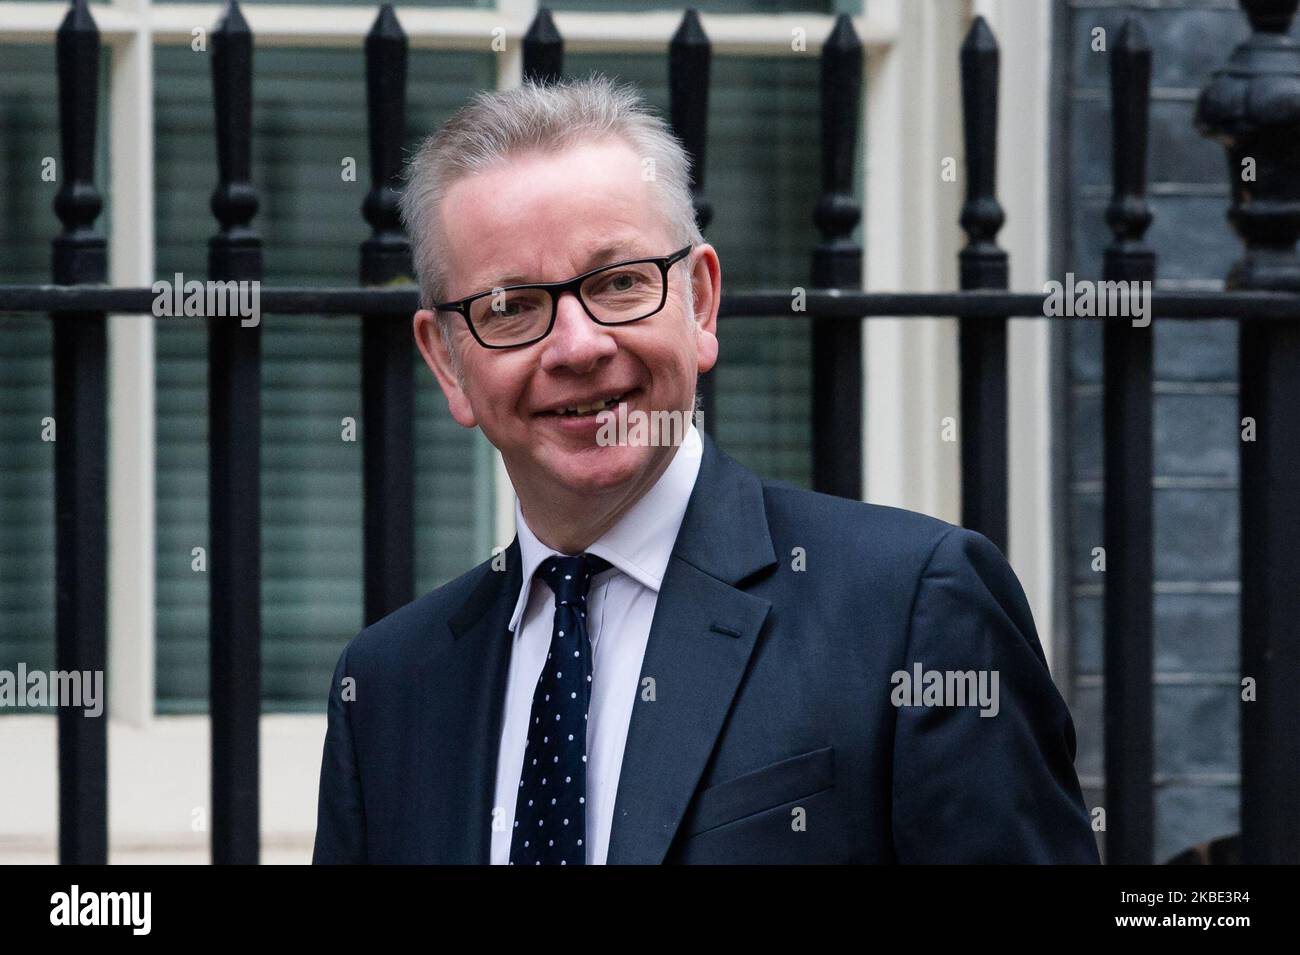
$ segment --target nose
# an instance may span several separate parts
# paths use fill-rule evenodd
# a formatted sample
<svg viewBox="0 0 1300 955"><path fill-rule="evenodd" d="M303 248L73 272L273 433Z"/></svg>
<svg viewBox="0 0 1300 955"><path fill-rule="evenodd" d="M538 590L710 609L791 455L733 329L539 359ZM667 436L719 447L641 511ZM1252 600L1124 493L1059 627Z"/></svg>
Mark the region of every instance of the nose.
<svg viewBox="0 0 1300 955"><path fill-rule="evenodd" d="M617 342L607 327L596 324L588 315L572 291L562 294L558 302L555 325L543 343L542 367L549 371L566 368L579 373L589 372L601 362L617 352Z"/></svg>

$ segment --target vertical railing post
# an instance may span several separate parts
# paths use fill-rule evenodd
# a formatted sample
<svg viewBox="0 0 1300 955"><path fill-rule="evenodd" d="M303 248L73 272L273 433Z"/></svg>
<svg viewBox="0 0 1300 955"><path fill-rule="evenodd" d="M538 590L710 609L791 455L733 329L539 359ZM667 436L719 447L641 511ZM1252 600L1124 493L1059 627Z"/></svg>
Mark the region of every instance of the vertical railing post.
<svg viewBox="0 0 1300 955"><path fill-rule="evenodd" d="M259 724L261 695L260 452L260 324L246 327L239 317L209 316L210 590L210 708L212 760L212 858L214 863L256 863L259 858ZM236 1L231 0L210 37L219 181L210 202L221 229L209 242L209 274L216 281L251 282L262 278L261 240L249 224L259 205L251 180L252 96L252 35Z"/></svg>
<svg viewBox="0 0 1300 955"><path fill-rule="evenodd" d="M1111 317L1104 324L1104 539L1105 547L1104 704L1106 810L1106 856L1108 863L1149 864L1154 858L1153 616L1152 413L1153 327ZM1112 196L1106 219L1115 237L1105 252L1104 279L1114 282L1154 282L1155 254L1142 239L1152 219L1145 196L1149 90L1152 54L1139 20L1127 20L1111 54L1112 138Z"/></svg>
<svg viewBox="0 0 1300 955"><path fill-rule="evenodd" d="M707 127L711 64L711 44L694 9L688 9L669 46L669 82L671 127L683 143L691 162L690 186L697 227L703 232L712 220L713 210L704 188L706 168ZM699 376L697 388L706 431L714 410L714 369Z"/></svg>
<svg viewBox="0 0 1300 955"><path fill-rule="evenodd" d="M840 14L823 48L820 63L822 192L812 217L823 238L813 251L811 281L815 288L862 289L862 247L851 235L862 215L854 192L853 172L858 133L863 72L863 48L848 14ZM812 333L814 402L812 419L813 451L812 483L815 490L860 501L863 495L862 420L862 331L860 319L819 319L814 315Z"/></svg>
<svg viewBox="0 0 1300 955"><path fill-rule="evenodd" d="M1242 430L1240 483L1241 505L1241 711L1241 813L1243 862L1300 864L1300 656L1300 322L1239 322L1239 395ZM1300 292L1300 259L1295 252L1300 230L1300 45L1287 35L1298 0L1241 0L1253 31L1201 94L1195 119L1200 132L1221 142L1227 153L1232 199L1228 217L1245 244L1245 255L1226 276L1228 289Z"/></svg>
<svg viewBox="0 0 1300 955"><path fill-rule="evenodd" d="M55 439L56 581L56 667L64 672L106 671L106 472L107 434L106 333L104 312L53 313L53 358ZM64 229L53 241L53 281L59 285L104 283L106 276L106 245L92 226L103 205L93 182L94 170L100 37L85 0L75 0L56 34L62 173L54 207ZM80 706L59 706L57 713L59 784L59 857L61 864L104 864L108 862L107 739L107 704L99 717L88 717Z"/></svg>
<svg viewBox="0 0 1300 955"><path fill-rule="evenodd" d="M370 624L414 599L414 384L410 316L403 314L371 314L362 316L364 481L364 604L365 624ZM360 283L370 286L412 281L411 249L402 231L398 205L404 133L408 42L391 4L384 3L365 42L371 186L363 205L363 213L374 233L361 244Z"/></svg>
<svg viewBox="0 0 1300 955"><path fill-rule="evenodd" d="M960 429L963 525L983 534L1005 553L1008 539L1008 475L1006 318L959 318ZM995 238L1005 219L995 194L999 65L999 50L994 36L983 17L976 17L963 43L960 54L966 170L966 196L959 221L969 240L959 255L961 289L965 290L1008 288L1008 254L998 247Z"/></svg>
<svg viewBox="0 0 1300 955"><path fill-rule="evenodd" d="M523 40L523 76L525 80L532 80L542 85L554 83L563 76L563 41L555 25L549 9L543 6L537 12Z"/></svg>

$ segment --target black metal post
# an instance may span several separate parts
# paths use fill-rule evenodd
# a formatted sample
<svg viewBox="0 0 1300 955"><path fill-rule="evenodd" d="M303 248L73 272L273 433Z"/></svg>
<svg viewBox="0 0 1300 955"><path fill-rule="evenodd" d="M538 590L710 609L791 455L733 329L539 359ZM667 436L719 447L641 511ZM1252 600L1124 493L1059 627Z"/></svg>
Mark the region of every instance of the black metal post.
<svg viewBox="0 0 1300 955"><path fill-rule="evenodd" d="M246 328L239 317L209 316L210 581L210 707L212 751L212 857L214 863L257 863L259 856L259 726L261 686L260 517L260 324ZM261 240L249 224L259 205L251 180L252 96L252 35L236 1L231 0L210 37L219 179L210 203L221 230L209 241L209 270L212 280L246 282L262 278Z"/></svg>
<svg viewBox="0 0 1300 955"><path fill-rule="evenodd" d="M1128 320L1108 318L1104 326L1104 542L1105 546L1104 703L1106 798L1106 859L1111 864L1150 864L1154 854L1153 613L1153 533L1152 500L1153 435L1152 386L1153 325L1135 326ZM1112 138L1112 197L1106 216L1115 238L1105 252L1105 279L1114 282L1154 282L1155 254L1142 239L1152 219L1145 197L1151 50L1139 20L1127 20L1111 54Z"/></svg>
<svg viewBox="0 0 1300 955"><path fill-rule="evenodd" d="M364 567L365 619L367 626L415 598L414 561L414 376L411 316L403 312L362 316L365 563ZM360 280L363 286L413 282L410 247L402 230L398 208L404 132L407 65L407 38L396 18L392 5L385 2L366 40L367 96L372 184L362 210L374 233L361 244Z"/></svg>
<svg viewBox="0 0 1300 955"><path fill-rule="evenodd" d="M859 122L863 69L863 48L848 14L840 14L823 48L820 60L822 193L812 216L823 238L813 252L811 281L815 288L862 289L862 247L851 235L862 215L854 192L853 174ZM814 410L812 417L813 453L813 488L818 491L858 500L862 499L862 345L861 320L829 321L814 316L812 333Z"/></svg>
<svg viewBox="0 0 1300 955"><path fill-rule="evenodd" d="M1241 444L1241 662L1243 678L1254 685L1243 687L1241 709L1241 812L1243 862L1300 864L1300 735L1295 732L1300 713L1300 323L1239 322ZM1226 276L1228 289L1300 292L1300 259L1295 252L1300 230L1300 46L1287 34L1298 0L1242 0L1253 31L1201 94L1196 119L1199 130L1225 146L1233 199L1228 217L1245 244L1245 255Z"/></svg>
<svg viewBox="0 0 1300 955"><path fill-rule="evenodd" d="M52 313L55 439L56 575L56 666L61 671L92 672L106 672L106 581L107 539L106 482L107 438L106 319L104 312ZM94 184L94 169L100 35L85 0L74 0L57 33L60 132L63 172L54 207L64 229L53 241L53 281L61 285L104 283L106 276L106 243L92 228L103 204ZM79 706L60 706L57 712L59 783L59 857L61 864L105 864L108 860L107 757L107 704L99 717L88 717Z"/></svg>
<svg viewBox="0 0 1300 955"><path fill-rule="evenodd" d="M1008 516L1007 360L1005 318L974 320L959 318L960 426L963 525L982 533L1003 552L1007 550ZM959 257L962 290L1008 288L1008 254L997 246L995 238L1005 219L995 195L999 52L994 36L983 17L975 17L960 52L967 191L959 222L969 238Z"/></svg>
<svg viewBox="0 0 1300 955"><path fill-rule="evenodd" d="M523 75L525 80L531 80L543 85L554 83L563 76L563 41L554 23L549 8L540 7L525 35L523 43Z"/></svg>
<svg viewBox="0 0 1300 955"><path fill-rule="evenodd" d="M711 44L694 9L688 9L671 41L669 49L669 79L671 124L674 132L682 141L691 162L690 185L697 226L703 233L713 218L712 205L705 192L708 105L711 65ZM698 376L697 391L701 399L704 430L710 430L711 417L715 409L715 369Z"/></svg>

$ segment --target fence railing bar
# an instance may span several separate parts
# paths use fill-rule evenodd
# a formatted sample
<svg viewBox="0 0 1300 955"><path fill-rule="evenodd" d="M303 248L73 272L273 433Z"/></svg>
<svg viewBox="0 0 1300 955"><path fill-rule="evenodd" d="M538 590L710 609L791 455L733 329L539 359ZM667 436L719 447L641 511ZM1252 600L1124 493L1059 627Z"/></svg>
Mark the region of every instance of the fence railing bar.
<svg viewBox="0 0 1300 955"><path fill-rule="evenodd" d="M1154 792L1153 663L1153 328L1109 321L1103 330L1104 523L1104 745L1106 780L1106 859L1113 864L1148 864L1153 861L1155 820ZM1115 237L1104 255L1104 276L1111 281L1155 281L1155 255L1143 239L1152 217L1145 198L1148 113L1152 53L1139 19L1128 18L1111 53L1112 125L1112 196L1106 219Z"/></svg>
<svg viewBox="0 0 1300 955"><path fill-rule="evenodd" d="M959 366L962 524L983 534L1003 552L1007 549L1008 506L1007 383L1006 314L977 322L969 315L959 319ZM995 194L998 90L1000 55L995 37L983 17L976 16L960 51L966 175L966 197L959 220L969 239L959 255L961 289L1007 289L1009 260L995 238L1005 218Z"/></svg>
<svg viewBox="0 0 1300 955"><path fill-rule="evenodd" d="M107 422L106 328L103 314L90 308L53 316L53 369L55 438L56 666L60 671L104 674L107 697L106 579L107 575ZM53 241L53 279L59 284L102 283L106 276L106 243L93 229L103 203L93 183L101 37L85 1L74 0L57 33L59 115L63 176L53 207L64 229ZM80 707L60 706L57 712L59 784L59 859L62 864L105 864L108 860L107 760L108 710L89 718Z"/></svg>
<svg viewBox="0 0 1300 955"><path fill-rule="evenodd" d="M261 600L260 526L261 418L260 399L261 325L245 327L239 319L209 318L209 345L210 705L212 760L212 862L253 864L259 860L259 723L261 704ZM259 205L251 180L252 94L252 35L236 1L231 1L210 36L219 179L210 204L221 229L209 242L209 274L214 281L260 281L262 274L261 240L249 224Z"/></svg>
<svg viewBox="0 0 1300 955"><path fill-rule="evenodd" d="M789 289L723 291L719 314L723 318L745 317L806 318L812 316L828 321L880 317L932 319L948 317L983 319L1022 317L1061 322L1133 322L1138 320L1120 313L1097 317L1044 316L1043 294L993 291L899 293L800 287L797 291ZM1147 317L1168 320L1234 319L1247 323L1292 322L1300 318L1300 293L1247 291L1155 291L1151 292ZM415 286L377 288L261 286L259 299L261 315L304 314L347 319L369 312L401 312L412 316L420 304ZM145 287L70 286L60 285L0 285L0 313L94 311L135 316L150 320L156 293ZM171 322L196 321L198 316L179 315L158 320Z"/></svg>
<svg viewBox="0 0 1300 955"><path fill-rule="evenodd" d="M712 50L710 42L694 9L688 9L669 45L668 83L670 104L669 109L671 127L682 143L690 159L689 181L696 224L705 233L713 217L713 207L705 191L708 114ZM715 371L711 369L698 377L697 387L705 430L711 430L708 426L715 408Z"/></svg>
<svg viewBox="0 0 1300 955"><path fill-rule="evenodd" d="M414 549L414 418L415 370L412 358L412 313L398 311L366 314L362 319L362 436L364 483L364 619L367 626L415 598ZM363 204L363 214L374 233L361 244L360 282L367 286L414 281L410 247L402 229L398 207L404 144L408 43L391 4L384 3L365 44L371 186Z"/></svg>
<svg viewBox="0 0 1300 955"><path fill-rule="evenodd" d="M852 182L858 136L864 57L863 48L848 14L841 14L823 47L820 62L822 192L812 215L822 238L812 253L811 278L813 285L860 290L862 283L862 247L851 235L862 217ZM855 322L812 322L812 483L814 490L857 500L863 495L862 418L862 336L860 323Z"/></svg>

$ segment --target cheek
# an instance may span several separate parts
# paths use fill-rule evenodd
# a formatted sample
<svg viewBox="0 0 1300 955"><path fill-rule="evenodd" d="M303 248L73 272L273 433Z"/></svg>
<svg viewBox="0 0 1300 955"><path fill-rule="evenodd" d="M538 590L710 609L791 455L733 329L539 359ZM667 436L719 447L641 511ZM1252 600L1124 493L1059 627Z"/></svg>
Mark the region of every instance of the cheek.
<svg viewBox="0 0 1300 955"><path fill-rule="evenodd" d="M683 343L673 356L673 369L675 377L682 387L689 388L694 380L696 364L696 349L690 341Z"/></svg>
<svg viewBox="0 0 1300 955"><path fill-rule="evenodd" d="M517 368L501 363L477 369L472 379L474 383L470 389L471 402L477 410L481 409L482 416L490 420L507 421L516 417L527 417L524 398L526 394L530 371L527 367Z"/></svg>

